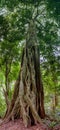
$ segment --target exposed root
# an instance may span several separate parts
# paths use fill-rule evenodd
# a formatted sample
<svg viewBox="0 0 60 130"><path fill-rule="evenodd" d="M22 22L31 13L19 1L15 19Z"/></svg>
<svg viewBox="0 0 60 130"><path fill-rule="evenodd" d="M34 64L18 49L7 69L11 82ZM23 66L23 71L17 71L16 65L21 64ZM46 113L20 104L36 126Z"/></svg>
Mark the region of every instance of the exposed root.
<svg viewBox="0 0 60 130"><path fill-rule="evenodd" d="M22 116L25 127L29 126L28 125L28 118L24 105L23 99L20 99L21 112L21 116Z"/></svg>
<svg viewBox="0 0 60 130"><path fill-rule="evenodd" d="M45 117L51 121L58 122L58 120L53 118L54 117L50 117L50 116L46 114Z"/></svg>
<svg viewBox="0 0 60 130"><path fill-rule="evenodd" d="M31 100L28 96L27 94L24 99L25 99L31 110L33 116L35 120L36 121L40 123L42 122L41 119L38 114L37 111L36 111L34 106L32 102L31 101Z"/></svg>

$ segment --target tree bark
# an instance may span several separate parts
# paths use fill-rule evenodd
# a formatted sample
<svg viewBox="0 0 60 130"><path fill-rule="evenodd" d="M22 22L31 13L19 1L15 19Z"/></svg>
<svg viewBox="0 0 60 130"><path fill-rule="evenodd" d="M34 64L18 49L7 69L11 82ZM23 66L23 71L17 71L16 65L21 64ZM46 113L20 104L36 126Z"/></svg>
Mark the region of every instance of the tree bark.
<svg viewBox="0 0 60 130"><path fill-rule="evenodd" d="M5 99L6 107L6 111L5 115L6 115L6 114L9 109L10 105L10 101L9 97L10 87L9 88L10 83L9 78L9 74L11 70L12 58L11 60L7 59L9 60L5 59L5 90L3 87L3 91ZM4 116L4 117L5 117L6 116Z"/></svg>
<svg viewBox="0 0 60 130"><path fill-rule="evenodd" d="M41 118L44 118L45 117L44 104L44 98L43 85L41 80L40 65L40 61L39 48L37 40L35 25L32 20L31 23L30 23L27 36L26 45L23 50L22 57L21 65L21 69L19 73L19 76L16 82L15 87L15 88L12 100L10 106L10 107L7 113L6 114L6 118L8 119L10 119L13 118L11 119L20 118L18 117L22 118L25 125L26 126L34 124L37 122L41 122Z"/></svg>

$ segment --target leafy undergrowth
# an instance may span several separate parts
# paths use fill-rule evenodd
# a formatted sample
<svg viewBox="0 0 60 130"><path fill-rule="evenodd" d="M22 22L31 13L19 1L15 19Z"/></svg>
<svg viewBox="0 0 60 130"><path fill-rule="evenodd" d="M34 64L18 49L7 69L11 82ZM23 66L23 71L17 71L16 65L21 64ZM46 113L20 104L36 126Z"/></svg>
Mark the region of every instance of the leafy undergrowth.
<svg viewBox="0 0 60 130"><path fill-rule="evenodd" d="M60 122L54 121L48 120L50 119L46 119L43 121L45 125L46 124L48 126L49 130L60 130Z"/></svg>
<svg viewBox="0 0 60 130"><path fill-rule="evenodd" d="M60 130L60 125L58 124L57 126L55 123L48 120L44 120L46 121L42 124L38 124L34 126L30 127L30 126L27 128L26 129L21 119L17 119L19 120L15 120L13 123L13 121L9 121L9 122L4 124L0 126L0 130ZM0 121L1 123L1 119Z"/></svg>

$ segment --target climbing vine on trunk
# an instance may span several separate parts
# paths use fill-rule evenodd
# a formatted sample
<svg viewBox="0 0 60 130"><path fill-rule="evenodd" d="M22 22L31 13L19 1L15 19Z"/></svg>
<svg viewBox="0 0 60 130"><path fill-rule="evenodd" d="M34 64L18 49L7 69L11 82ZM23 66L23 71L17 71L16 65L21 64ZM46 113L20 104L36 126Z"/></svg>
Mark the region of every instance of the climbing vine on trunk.
<svg viewBox="0 0 60 130"><path fill-rule="evenodd" d="M21 65L21 69L19 73L19 76L16 82L15 87L14 93L13 96L9 109L6 114L5 119L11 119L20 118L18 117L22 118L25 125L26 126L35 124L37 122L41 122L41 118L44 118L45 117L44 104L44 96L43 87L41 79L40 66L40 61L39 48L37 40L36 31L35 25L33 21L31 21L29 27L28 31L27 36L26 44L23 50L22 57Z"/></svg>

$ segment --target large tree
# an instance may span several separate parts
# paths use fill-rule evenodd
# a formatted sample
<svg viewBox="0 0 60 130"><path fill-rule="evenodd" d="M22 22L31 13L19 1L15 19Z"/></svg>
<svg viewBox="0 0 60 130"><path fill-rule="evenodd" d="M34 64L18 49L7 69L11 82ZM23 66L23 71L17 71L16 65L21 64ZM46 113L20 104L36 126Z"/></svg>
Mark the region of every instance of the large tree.
<svg viewBox="0 0 60 130"><path fill-rule="evenodd" d="M11 12L13 11L12 15L14 12L15 14L15 15L13 15L15 18L13 23L12 24L14 27L14 30L15 28L16 27L17 30L19 27L19 35L21 30L23 31L23 36L25 40L25 34L26 34L26 42L25 46L23 50L22 56L21 67L18 78L15 85L15 88L12 100L10 105L9 108L6 113L5 118L9 119L13 118L12 119L20 117L22 117L23 120L25 125L27 126L29 123L32 124L36 123L41 121L40 117L43 118L45 117L44 104L44 99L43 86L41 78L40 65L39 44L38 46L36 31L38 33L38 31L36 29L37 21L40 25L40 27L44 27L46 22L46 10L45 6L44 1L39 1L41 0L36 1L32 0L26 0L25 2L21 0L20 1L20 2L17 0L16 2L12 1L13 2L5 0L3 0L3 4L6 5L7 5ZM31 18L32 20L32 13L34 18L36 14L37 11L37 19L36 24L35 26L35 21L33 20L30 21ZM12 32L13 37L14 38L10 37L9 42L13 41L15 37ZM28 22L30 22L28 32L27 30L27 35L26 33L27 27ZM17 17L16 18L16 12L18 15L18 11L20 16L21 17ZM43 20L41 19L44 15L44 22L42 22ZM40 31L43 33L44 31L45 30ZM41 3L41 7L40 9L40 5ZM18 26L14 26L17 25L19 25ZM50 40L50 38L47 39ZM38 27L39 29L39 24ZM41 39L41 34L40 36ZM40 34L42 33L39 33Z"/></svg>
<svg viewBox="0 0 60 130"><path fill-rule="evenodd" d="M17 18L14 14L15 19L16 23L12 23L13 26L16 27L14 24L16 24L20 30L20 33L23 29L21 28L25 28L24 29L23 35L25 40L25 33L26 33L25 29L27 29L28 28L24 26L30 22L29 26L29 28L26 35L27 35L26 40L26 44L23 50L22 56L21 67L19 75L15 85L15 88L13 96L11 103L9 107L11 108L7 109L5 116L5 120L6 118L8 119L22 117L23 120L25 125L27 126L29 123L30 121L30 124L34 124L35 122L39 122L41 121L40 117L43 118L45 117L44 104L44 98L43 85L41 79L40 66L40 62L39 45L38 47L36 32L35 21L32 20L31 23L30 20L32 17L32 12L34 16L33 17L35 17L35 15L36 11L38 15L38 5L39 1L34 3L35 2L30 2L26 1L28 2L21 2L19 8L15 10L17 12L18 12L20 7L20 16L19 18L18 16L18 20L20 20L19 26L18 23L18 22L16 19ZM13 34L8 37L9 42L11 42L15 39L16 40L15 36L11 37L10 36L14 35ZM8 1L8 5L10 5L9 3ZM35 11L35 7L36 5L36 9ZM23 23L23 25L20 24ZM21 7L22 4L22 9ZM29 6L30 4L30 8ZM14 12L14 10L12 11ZM26 5L23 5L24 4Z"/></svg>
<svg viewBox="0 0 60 130"><path fill-rule="evenodd" d="M40 59L39 48L37 40L36 32L36 28L33 20L30 21L32 22L30 22L28 31L27 35L26 44L23 50L22 56L21 67L21 68L18 79L17 80L15 86L15 88L12 100L10 105L10 109L7 111L6 116L7 119L14 118L22 117L23 120L25 125L27 126L29 123L32 124L36 123L37 122L41 122L40 116L42 118L46 117L45 116L44 105L44 99L43 86L41 78L40 67Z"/></svg>

